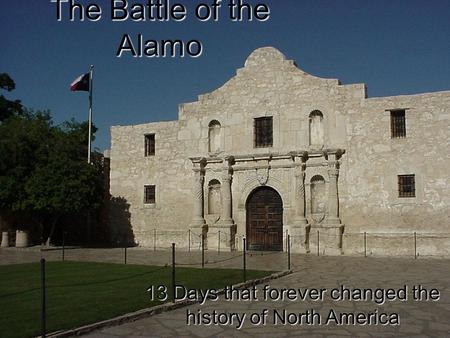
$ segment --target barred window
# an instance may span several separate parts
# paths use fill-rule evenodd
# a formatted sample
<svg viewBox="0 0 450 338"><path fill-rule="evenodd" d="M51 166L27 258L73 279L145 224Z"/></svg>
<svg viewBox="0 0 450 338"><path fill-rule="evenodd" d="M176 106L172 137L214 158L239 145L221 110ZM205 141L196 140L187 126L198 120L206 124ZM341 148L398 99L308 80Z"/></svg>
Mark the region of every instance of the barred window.
<svg viewBox="0 0 450 338"><path fill-rule="evenodd" d="M394 110L390 111L391 119L391 138L402 138L406 137L406 126L405 115L405 111L404 109L402 110Z"/></svg>
<svg viewBox="0 0 450 338"><path fill-rule="evenodd" d="M145 156L151 156L155 155L155 134L149 134L145 135Z"/></svg>
<svg viewBox="0 0 450 338"><path fill-rule="evenodd" d="M415 197L415 177L414 173L409 175L398 175L398 183L399 197Z"/></svg>
<svg viewBox="0 0 450 338"><path fill-rule="evenodd" d="M259 118L254 118L254 148L265 147L272 147L273 143L273 121L272 117L263 117Z"/></svg>
<svg viewBox="0 0 450 338"><path fill-rule="evenodd" d="M147 204L155 204L155 185L145 185L144 188L144 203Z"/></svg>

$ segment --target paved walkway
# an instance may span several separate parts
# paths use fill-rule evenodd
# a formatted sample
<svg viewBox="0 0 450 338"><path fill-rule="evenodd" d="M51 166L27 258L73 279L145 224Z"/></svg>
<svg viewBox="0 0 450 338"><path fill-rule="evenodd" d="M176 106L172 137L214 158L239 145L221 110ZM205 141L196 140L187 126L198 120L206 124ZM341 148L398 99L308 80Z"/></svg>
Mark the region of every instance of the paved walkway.
<svg viewBox="0 0 450 338"><path fill-rule="evenodd" d="M61 248L52 248L41 251L39 246L28 248L0 248L0 265L21 263L38 262L42 256L48 261L62 261L62 252ZM64 260L105 262L112 263L125 263L125 250L122 248L102 249L84 248L67 248L64 253ZM247 253L247 269L274 271L287 270L287 255L283 252L254 252L252 253ZM137 247L127 249L126 256L127 264L154 265L172 265L171 250L159 251L155 251ZM242 268L243 264L242 252L221 252L219 253L215 250L207 250L204 257L205 267L210 268ZM178 266L183 266L202 267L202 258L201 251L176 251L176 261Z"/></svg>
<svg viewBox="0 0 450 338"><path fill-rule="evenodd" d="M269 287L278 289L285 288L325 288L324 301L288 301L263 301L262 285L258 292L258 301L247 302L241 301L226 301L223 296L219 301L209 301L203 305L195 305L122 325L103 329L86 336L91 338L124 337L270 337L342 337L346 336L357 337L450 337L450 265L448 260L375 259L367 258L295 256L293 260L295 272L291 275L272 281ZM331 289L344 285L349 288L365 288L402 289L407 285L409 301L389 301L380 306L371 301L364 302L334 301L330 299ZM372 312L387 313L393 316L398 315L400 324L395 326L384 326L380 324L364 325L337 325L333 320L326 326L326 321L331 309L337 313L367 313ZM211 313L215 310L221 313L247 314L243 326L239 331L235 320L232 325L192 325L186 325L187 311L196 314L200 310L204 313ZM321 316L321 324L306 325L307 317L303 317L304 325L283 325L279 320L276 326L273 322L276 310L281 313L285 310L289 313L299 314L312 309ZM433 287L440 291L439 301L413 301L411 288L415 285L421 285L430 291ZM267 325L251 325L249 316L253 313L261 313L264 309L268 310Z"/></svg>
<svg viewBox="0 0 450 338"><path fill-rule="evenodd" d="M298 289L303 292L307 289L323 289L323 300L284 300L275 301L263 299L263 284L257 288L257 301L228 301L222 295L218 301L208 301L203 305L198 304L117 326L103 329L85 336L93 338L138 337L335 337L450 337L450 261L442 259L363 258L349 257L324 257L292 255L293 274L270 282L270 288L279 290L293 288L292 295L299 297ZM342 285L350 289L366 288L386 290L392 288L401 292L406 288L408 300L404 301L397 300L387 301L382 305L378 305L373 301L332 301L331 290ZM123 250L119 249L78 249L66 251L66 259L108 261L119 263L123 261ZM284 270L286 266L286 256L282 253L263 255L253 255L247 259L249 268L276 270ZM127 260L131 263L150 264L170 262L170 252L155 252L136 248L129 250ZM0 262L5 265L22 261L37 261L40 257L40 251L32 248L23 250L7 249L0 249ZM359 314L375 313L371 317L371 323L364 325L337 325L335 319L328 320L332 309L338 318L341 313ZM207 258L210 262L220 258L221 263L210 264L206 266L241 267L241 255L207 252ZM226 325L209 325L193 322L197 312L220 315L219 319L223 320L233 314L233 322ZM414 300L412 288L419 285L428 290L435 289L440 291L439 300ZM200 261L200 253L177 253L178 261L185 264L194 264ZM254 325L249 321L252 313L259 313L267 309L267 325ZM386 320L382 313L387 313L393 321L398 317L401 325L382 325L375 320ZM284 309L291 321L302 319L302 324L282 324L281 319ZM47 251L43 253L47 259L58 260L61 256L60 251ZM242 327L237 330L238 320L245 314ZM190 325L186 322L188 313L192 313ZM309 294L314 299L315 293ZM425 291L420 294L425 297Z"/></svg>

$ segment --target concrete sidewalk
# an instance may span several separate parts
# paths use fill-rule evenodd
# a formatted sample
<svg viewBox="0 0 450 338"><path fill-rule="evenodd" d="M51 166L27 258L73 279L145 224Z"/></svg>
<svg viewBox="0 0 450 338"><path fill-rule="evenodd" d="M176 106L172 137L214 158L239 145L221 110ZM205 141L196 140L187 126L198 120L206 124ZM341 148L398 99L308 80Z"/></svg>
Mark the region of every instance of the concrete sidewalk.
<svg viewBox="0 0 450 338"><path fill-rule="evenodd" d="M41 251L39 246L28 248L0 248L0 265L38 262L42 256L48 261L62 261L62 252L61 248L48 248ZM123 248L66 248L64 255L66 260L99 262L123 264L125 260L125 252ZM286 270L288 265L287 254L283 252L247 252L246 260L248 269L272 271L277 271ZM171 250L157 251L143 248L135 247L127 249L126 258L127 264L152 265L171 265L172 261ZM243 264L242 252L221 252L219 253L215 250L206 250L204 259L206 268L242 268ZM176 262L178 266L202 267L202 253L198 250L189 252L182 250L176 250ZM302 257L300 254L295 256ZM296 260L300 262L301 258Z"/></svg>

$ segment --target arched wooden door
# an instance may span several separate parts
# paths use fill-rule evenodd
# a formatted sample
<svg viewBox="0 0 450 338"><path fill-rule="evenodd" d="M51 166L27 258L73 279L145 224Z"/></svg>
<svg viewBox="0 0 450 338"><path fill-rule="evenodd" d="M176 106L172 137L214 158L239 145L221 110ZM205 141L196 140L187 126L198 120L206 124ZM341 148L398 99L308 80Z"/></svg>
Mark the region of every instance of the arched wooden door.
<svg viewBox="0 0 450 338"><path fill-rule="evenodd" d="M283 227L283 206L281 196L273 189L269 187L259 187L253 191L247 199L246 208L247 219L246 221L247 249L251 250L274 251L282 251L283 245L282 231Z"/></svg>

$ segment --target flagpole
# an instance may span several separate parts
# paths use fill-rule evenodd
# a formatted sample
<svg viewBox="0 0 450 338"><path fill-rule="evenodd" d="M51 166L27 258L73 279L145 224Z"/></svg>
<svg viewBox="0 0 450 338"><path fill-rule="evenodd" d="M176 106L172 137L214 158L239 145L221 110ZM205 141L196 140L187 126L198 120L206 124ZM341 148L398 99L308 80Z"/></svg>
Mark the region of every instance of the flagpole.
<svg viewBox="0 0 450 338"><path fill-rule="evenodd" d="M91 146L92 128L92 104L93 94L92 96L93 90L93 72L94 66L90 64L89 81L89 104L88 133L89 133L88 138L88 164L92 163L91 162L91 150L92 144ZM87 238L88 242L90 242L91 232L91 216L90 209L88 206L87 215Z"/></svg>
<svg viewBox="0 0 450 338"><path fill-rule="evenodd" d="M91 146L92 126L92 102L93 82L93 72L94 66L90 65L89 87L89 107L88 128L88 162L90 165L91 161Z"/></svg>

